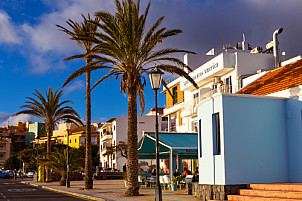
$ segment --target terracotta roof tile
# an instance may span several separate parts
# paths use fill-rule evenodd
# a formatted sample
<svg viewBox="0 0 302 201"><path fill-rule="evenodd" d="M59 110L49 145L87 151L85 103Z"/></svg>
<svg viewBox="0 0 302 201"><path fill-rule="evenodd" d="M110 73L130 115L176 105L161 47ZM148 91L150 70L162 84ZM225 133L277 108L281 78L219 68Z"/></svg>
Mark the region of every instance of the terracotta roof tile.
<svg viewBox="0 0 302 201"><path fill-rule="evenodd" d="M294 62L282 67L272 70L265 74L237 92L237 94L241 94L262 95L266 95L270 94L287 89L301 85L302 85L302 60L301 60Z"/></svg>

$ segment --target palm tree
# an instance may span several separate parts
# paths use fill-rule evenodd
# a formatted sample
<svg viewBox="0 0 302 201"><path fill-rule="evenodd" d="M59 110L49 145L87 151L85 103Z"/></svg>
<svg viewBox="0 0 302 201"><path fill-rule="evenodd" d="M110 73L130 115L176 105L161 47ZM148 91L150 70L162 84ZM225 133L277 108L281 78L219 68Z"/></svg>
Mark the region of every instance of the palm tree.
<svg viewBox="0 0 302 201"><path fill-rule="evenodd" d="M67 161L67 151L65 148L64 151L60 150L56 150L56 151L51 153L48 157L44 159L40 159L40 163L45 166L54 170L60 174L61 175L60 186L64 186L66 185L67 171L67 165L66 167ZM79 157L80 152L76 149L70 149L69 152L69 163L73 165L69 166L71 172L72 171L77 170L81 169L81 168L84 163L83 157Z"/></svg>
<svg viewBox="0 0 302 201"><path fill-rule="evenodd" d="M33 94L37 99L30 97L26 97L30 101L26 101L26 105L23 105L19 108L28 108L16 113L15 115L23 114L27 114L32 115L39 118L44 121L45 125L45 130L47 134L47 154L51 154L51 137L56 124L63 120L69 119L76 124L82 124L80 117L77 113L73 108L69 106L64 105L68 103L73 103L72 101L68 100L60 102L60 99L63 93L62 90L58 90L58 89L54 92L52 87L50 87L47 92L44 88L45 98L39 91L35 90ZM50 173L50 169L47 169L46 174L46 181L51 181Z"/></svg>
<svg viewBox="0 0 302 201"><path fill-rule="evenodd" d="M71 40L75 40L81 48L83 48L86 54L80 54L69 57L64 60L67 61L78 58L86 59L86 64L88 65L92 62L91 58L85 56L90 53L93 47L93 42L80 38L83 37L88 37L92 38L97 30L97 26L91 22L90 13L87 18L82 14L84 21L80 24L69 19L66 23L70 26L71 30L70 30L59 25L57 25L60 29L62 31L69 35ZM92 170L92 166L91 143L91 127L87 125L91 125L91 82L91 71L86 71L86 129L86 143L85 166L85 189L93 189ZM99 18L95 18L94 21L99 22Z"/></svg>
<svg viewBox="0 0 302 201"><path fill-rule="evenodd" d="M138 170L138 163L137 108L137 96L139 99L139 103L142 114L145 106L143 90L146 84L146 74L152 70L156 64L157 68L169 73L177 74L186 78L196 87L198 86L194 81L183 69L185 65L182 61L177 58L169 55L175 53L195 53L189 51L172 48L165 48L161 49L157 46L166 38L177 35L183 31L177 29L169 30L159 27L164 17L159 18L151 27L148 31L145 32L146 20L151 2L147 6L144 13L140 15L140 0L136 3L131 0L116 0L116 12L112 14L108 12L97 12L95 15L100 18L100 23L96 23L102 32L96 33L94 38L89 39L97 44L92 50L94 54L86 55L94 60L90 64L76 71L67 79L65 83L79 76L85 72L98 69L109 69L109 72L96 82L93 87L113 76L117 79L120 77L121 81L120 87L122 92L128 95L128 128L127 135L128 153L127 151L128 166L127 177L128 181L127 190L125 194L129 196L139 195Z"/></svg>

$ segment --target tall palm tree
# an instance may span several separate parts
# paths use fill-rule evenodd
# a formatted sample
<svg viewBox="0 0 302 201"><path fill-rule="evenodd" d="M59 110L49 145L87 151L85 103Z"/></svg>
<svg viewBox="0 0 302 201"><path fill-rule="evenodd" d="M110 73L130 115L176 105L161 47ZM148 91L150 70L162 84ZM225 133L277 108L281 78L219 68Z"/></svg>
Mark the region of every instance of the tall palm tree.
<svg viewBox="0 0 302 201"><path fill-rule="evenodd" d="M32 115L41 119L45 124L45 130L47 134L47 154L51 154L51 137L56 124L63 120L69 119L76 124L82 124L80 117L77 113L73 108L69 106L64 105L68 103L74 103L69 100L63 101L59 101L63 93L62 90L57 89L54 93L53 87L50 87L47 92L44 88L45 97L37 90L32 94L37 98L27 97L28 101L26 101L26 105L23 105L19 108L28 108L16 113L15 115L23 114L27 114ZM51 181L50 169L48 168L46 172L46 181Z"/></svg>
<svg viewBox="0 0 302 201"><path fill-rule="evenodd" d="M60 29L62 31L69 35L71 40L75 40L82 49L84 49L85 53L72 56L65 59L67 61L78 58L86 59L86 64L88 65L92 62L91 58L85 56L90 53L93 47L93 42L80 38L90 37L88 38L93 38L97 28L96 24L92 23L91 20L92 20L89 13L87 19L83 14L82 16L84 20L82 23L75 22L70 19L65 22L70 26L70 30L59 25L57 25ZM85 189L93 189L92 170L92 166L91 143L91 127L88 125L91 125L91 71L86 71L86 129L86 143L85 166ZM93 22L99 22L99 18L95 18Z"/></svg>
<svg viewBox="0 0 302 201"><path fill-rule="evenodd" d="M44 165L49 168L53 169L61 175L60 185L63 186L67 185L66 184L67 172L67 165L66 167L67 161L67 151L65 148L62 152L62 150L55 150L57 151L51 153L47 158L41 159L40 158L40 163ZM76 149L70 149L69 152L69 163L73 165L69 167L71 172L72 171L77 170L81 169L81 168L84 163L83 157L79 157L80 151Z"/></svg>
<svg viewBox="0 0 302 201"><path fill-rule="evenodd" d="M159 28L160 24L164 19L164 17L159 18L145 33L146 21L151 2L147 6L144 13L140 15L140 1L134 2L131 0L115 0L117 11L113 14L106 12L97 12L95 15L100 18L100 23L96 23L102 32L95 33L95 37L90 40L98 44L92 49L93 55L86 55L94 60L88 65L74 72L66 81L66 83L87 71L99 69L109 69L109 72L96 82L93 87L113 76L117 79L120 77L121 81L120 87L122 92L128 95L128 125L127 138L128 150L127 154L128 164L127 177L128 181L126 195L130 196L139 195L138 172L138 164L137 107L137 96L139 99L140 108L143 114L145 104L143 91L146 84L146 74L152 70L156 64L157 68L169 73L176 74L183 76L191 82L196 87L198 86L194 81L183 69L185 65L182 61L177 58L169 55L175 53L195 53L189 51L172 48L167 48L159 49L158 44L163 43L163 40L171 36L175 36L183 31L177 29L169 30L165 27Z"/></svg>

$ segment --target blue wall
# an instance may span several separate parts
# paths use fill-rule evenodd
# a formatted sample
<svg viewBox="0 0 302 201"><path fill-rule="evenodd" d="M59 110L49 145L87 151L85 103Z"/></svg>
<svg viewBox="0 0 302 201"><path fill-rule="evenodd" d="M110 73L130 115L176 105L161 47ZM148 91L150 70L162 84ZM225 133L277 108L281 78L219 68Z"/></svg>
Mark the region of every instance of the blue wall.
<svg viewBox="0 0 302 201"><path fill-rule="evenodd" d="M288 147L289 169L289 176L290 182L302 182L302 127L302 121L301 117L302 113L302 100L301 102L302 97L298 98L296 98L287 100L286 103L286 112L288 136Z"/></svg>
<svg viewBox="0 0 302 201"><path fill-rule="evenodd" d="M285 100L277 99L255 98L247 97L223 96L223 110L224 114L223 118L225 146L225 168L226 184L274 182L284 182L288 181L288 168L287 145L286 132L285 109Z"/></svg>

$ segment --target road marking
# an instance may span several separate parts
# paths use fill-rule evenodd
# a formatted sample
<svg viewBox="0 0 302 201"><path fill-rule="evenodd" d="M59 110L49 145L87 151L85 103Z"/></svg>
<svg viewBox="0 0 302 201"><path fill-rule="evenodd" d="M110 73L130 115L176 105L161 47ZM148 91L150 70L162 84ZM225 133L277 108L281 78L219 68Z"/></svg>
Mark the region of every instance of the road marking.
<svg viewBox="0 0 302 201"><path fill-rule="evenodd" d="M17 183L2 183L6 185L16 184Z"/></svg>
<svg viewBox="0 0 302 201"><path fill-rule="evenodd" d="M1 196L8 201L11 201L8 199L7 198L3 193L0 193Z"/></svg>
<svg viewBox="0 0 302 201"><path fill-rule="evenodd" d="M33 189L27 188L25 189L8 189L9 192L24 192L37 191L37 189Z"/></svg>

